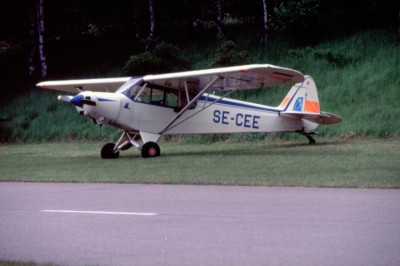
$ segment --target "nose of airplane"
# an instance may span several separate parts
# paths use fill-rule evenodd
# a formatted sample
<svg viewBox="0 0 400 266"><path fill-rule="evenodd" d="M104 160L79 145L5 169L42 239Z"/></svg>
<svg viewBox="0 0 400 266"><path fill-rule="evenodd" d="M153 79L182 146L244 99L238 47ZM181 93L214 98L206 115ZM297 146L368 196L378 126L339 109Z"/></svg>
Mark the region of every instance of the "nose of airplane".
<svg viewBox="0 0 400 266"><path fill-rule="evenodd" d="M84 95L81 93L79 94L78 94L71 99L71 104L72 102L75 106L83 108L81 107L83 107L83 103L80 101L84 99Z"/></svg>
<svg viewBox="0 0 400 266"><path fill-rule="evenodd" d="M116 120L119 114L120 110L120 97L115 93L94 92L86 91L72 97L71 102L77 107L79 112L84 115L90 118L98 124L104 124L111 123Z"/></svg>
<svg viewBox="0 0 400 266"><path fill-rule="evenodd" d="M93 97L89 95L86 95L82 93L80 93L72 98L71 101L75 106L83 108L84 106L82 105L96 106L96 101L94 101Z"/></svg>

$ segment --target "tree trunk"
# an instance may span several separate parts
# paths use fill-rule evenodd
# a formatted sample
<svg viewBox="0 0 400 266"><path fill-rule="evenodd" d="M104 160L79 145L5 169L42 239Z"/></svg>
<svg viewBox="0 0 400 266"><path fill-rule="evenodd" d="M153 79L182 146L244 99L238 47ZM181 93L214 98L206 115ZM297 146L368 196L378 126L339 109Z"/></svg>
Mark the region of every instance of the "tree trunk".
<svg viewBox="0 0 400 266"><path fill-rule="evenodd" d="M150 22L150 30L148 38L145 49L146 51L150 51L149 50L153 44L154 40L155 30L155 17L154 8L154 4L153 0L149 0L148 4L149 4Z"/></svg>
<svg viewBox="0 0 400 266"><path fill-rule="evenodd" d="M33 77L35 70L35 65L36 45L36 40L35 42L36 36L36 30L35 15L35 11L36 5L32 5L31 8L32 12L31 10L29 17L29 24L30 28L29 33L29 40L28 40L30 52L29 51L28 66L28 73L29 77Z"/></svg>
<svg viewBox="0 0 400 266"><path fill-rule="evenodd" d="M138 24L139 23L138 6L134 0L133 17L133 21L134 39L135 41L139 41L140 39L140 32Z"/></svg>
<svg viewBox="0 0 400 266"><path fill-rule="evenodd" d="M217 36L218 40L221 40L224 36L222 28L224 14L223 13L222 5L221 1L223 0L217 0L216 4L217 6Z"/></svg>
<svg viewBox="0 0 400 266"><path fill-rule="evenodd" d="M263 31L262 35L261 42L262 45L266 45L268 38L268 21L267 4L267 0L262 0L263 2Z"/></svg>
<svg viewBox="0 0 400 266"><path fill-rule="evenodd" d="M46 56L44 50L44 15L43 0L36 0L36 7L38 34L38 48L39 56L41 71L41 78L45 78L47 74L47 65Z"/></svg>
<svg viewBox="0 0 400 266"><path fill-rule="evenodd" d="M398 4L398 10L399 8L398 12L399 10L398 23L398 36L397 34L398 39L398 43L400 46L400 1Z"/></svg>

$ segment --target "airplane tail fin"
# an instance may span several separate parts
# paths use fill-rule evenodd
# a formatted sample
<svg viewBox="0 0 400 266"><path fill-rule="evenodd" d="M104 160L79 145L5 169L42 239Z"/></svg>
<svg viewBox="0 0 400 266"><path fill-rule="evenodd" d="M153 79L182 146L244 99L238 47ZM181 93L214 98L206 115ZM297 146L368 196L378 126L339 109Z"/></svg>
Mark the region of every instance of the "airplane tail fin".
<svg viewBox="0 0 400 266"><path fill-rule="evenodd" d="M282 115L286 115L303 119L313 123L320 124L333 124L341 122L342 119L338 116L325 112L321 112L317 90L315 83L311 76L305 76L305 79L301 82L294 85L279 106Z"/></svg>
<svg viewBox="0 0 400 266"><path fill-rule="evenodd" d="M302 112L320 114L320 109L319 102L317 90L315 83L310 76L305 76L305 79L300 83L295 84L291 89L282 102L279 106L284 112Z"/></svg>

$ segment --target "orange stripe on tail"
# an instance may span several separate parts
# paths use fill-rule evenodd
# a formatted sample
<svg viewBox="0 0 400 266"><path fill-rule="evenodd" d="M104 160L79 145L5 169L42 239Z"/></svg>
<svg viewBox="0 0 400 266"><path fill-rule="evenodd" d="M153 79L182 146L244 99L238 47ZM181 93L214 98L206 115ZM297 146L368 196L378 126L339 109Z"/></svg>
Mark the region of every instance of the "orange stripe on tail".
<svg viewBox="0 0 400 266"><path fill-rule="evenodd" d="M320 109L319 102L311 101L306 101L305 103L305 107L304 111L306 112L317 113L319 114L320 113Z"/></svg>
<svg viewBox="0 0 400 266"><path fill-rule="evenodd" d="M288 97L286 97L279 106L279 108L284 108L290 100L290 98Z"/></svg>

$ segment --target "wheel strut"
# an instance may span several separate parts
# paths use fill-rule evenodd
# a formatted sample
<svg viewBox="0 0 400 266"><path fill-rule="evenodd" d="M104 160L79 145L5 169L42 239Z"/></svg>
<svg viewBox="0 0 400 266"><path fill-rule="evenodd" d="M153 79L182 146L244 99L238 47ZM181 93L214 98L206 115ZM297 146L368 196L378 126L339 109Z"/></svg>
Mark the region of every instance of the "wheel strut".
<svg viewBox="0 0 400 266"><path fill-rule="evenodd" d="M308 140L310 145L316 144L316 142L314 138L313 139L312 135L318 135L317 133L313 132L308 132L303 131L299 132L299 133L305 136Z"/></svg>

